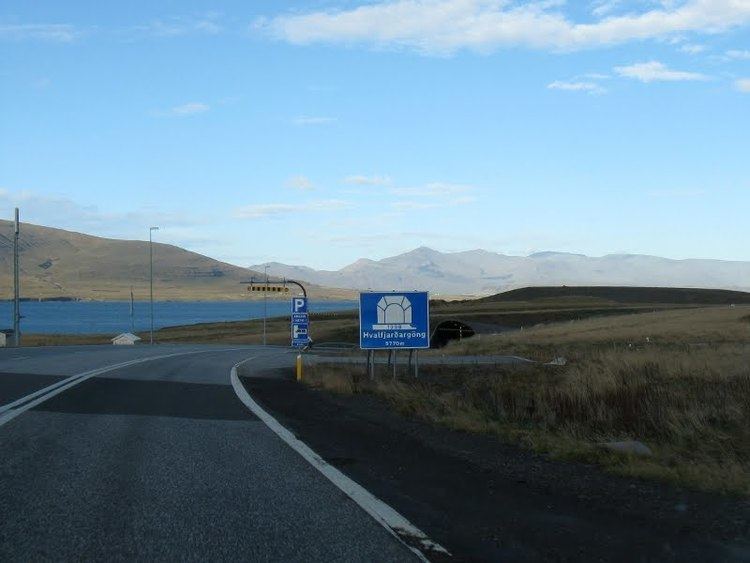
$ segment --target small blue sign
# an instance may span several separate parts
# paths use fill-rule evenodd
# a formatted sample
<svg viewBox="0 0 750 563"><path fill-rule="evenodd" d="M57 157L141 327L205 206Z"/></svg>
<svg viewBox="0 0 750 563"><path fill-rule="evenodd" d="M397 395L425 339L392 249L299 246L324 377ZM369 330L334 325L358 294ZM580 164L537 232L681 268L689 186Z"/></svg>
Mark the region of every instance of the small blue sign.
<svg viewBox="0 0 750 563"><path fill-rule="evenodd" d="M292 324L292 346L297 347L303 347L308 345L310 341L309 332L309 326L308 322L303 324Z"/></svg>
<svg viewBox="0 0 750 563"><path fill-rule="evenodd" d="M370 292L360 293L360 349L423 349L430 347L429 320L429 292L413 292Z"/></svg>
<svg viewBox="0 0 750 563"><path fill-rule="evenodd" d="M309 328L308 303L306 297L296 297L291 299L291 345L294 347L304 347L310 344Z"/></svg>

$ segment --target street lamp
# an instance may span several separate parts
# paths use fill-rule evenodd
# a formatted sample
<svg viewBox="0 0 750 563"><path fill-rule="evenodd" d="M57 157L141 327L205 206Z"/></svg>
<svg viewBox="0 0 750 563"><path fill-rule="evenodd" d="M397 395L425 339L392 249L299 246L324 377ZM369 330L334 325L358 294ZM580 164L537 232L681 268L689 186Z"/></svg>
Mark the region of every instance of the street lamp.
<svg viewBox="0 0 750 563"><path fill-rule="evenodd" d="M266 343L266 330L267 308L267 303L268 281L269 281L268 274L268 270L269 266L267 263L264 267L265 280L264 297L264 306L263 329L263 344L265 347Z"/></svg>
<svg viewBox="0 0 750 563"><path fill-rule="evenodd" d="M153 345L154 341L153 339L154 323L153 294L153 244L152 235L153 231L159 230L159 226L149 227L149 246L150 268L150 345Z"/></svg>

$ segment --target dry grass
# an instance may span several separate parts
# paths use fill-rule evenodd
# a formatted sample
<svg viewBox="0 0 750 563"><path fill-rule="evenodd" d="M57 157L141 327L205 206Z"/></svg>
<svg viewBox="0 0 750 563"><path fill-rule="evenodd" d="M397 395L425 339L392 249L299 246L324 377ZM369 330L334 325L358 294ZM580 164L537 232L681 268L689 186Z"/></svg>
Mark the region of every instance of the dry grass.
<svg viewBox="0 0 750 563"><path fill-rule="evenodd" d="M107 344L111 344L111 335L99 335L95 334L91 335L77 335L73 334L69 335L41 334L24 334L22 337L22 346L55 346L78 345Z"/></svg>
<svg viewBox="0 0 750 563"><path fill-rule="evenodd" d="M400 412L460 430L495 434L506 440L563 458L597 462L618 473L670 481L693 488L750 496L750 359L748 310L728 309L676 311L542 327L509 336L465 342L455 347L474 354L478 348L505 353L512 345L537 355L556 349L572 353L573 361L563 368L539 365L498 367L462 366L424 368L422 378L367 380L361 368L316 365L307 381L341 393L366 392L381 396ZM600 442L630 439L643 441L655 452L652 458L641 458L612 454L597 447Z"/></svg>
<svg viewBox="0 0 750 563"><path fill-rule="evenodd" d="M518 331L498 335L480 336L449 344L440 353L457 355L486 354L526 354L535 359L549 359L553 356L562 355L569 357L588 357L592 350L623 349L654 347L682 350L724 344L750 344L750 306L731 307L707 307L612 316L541 325Z"/></svg>

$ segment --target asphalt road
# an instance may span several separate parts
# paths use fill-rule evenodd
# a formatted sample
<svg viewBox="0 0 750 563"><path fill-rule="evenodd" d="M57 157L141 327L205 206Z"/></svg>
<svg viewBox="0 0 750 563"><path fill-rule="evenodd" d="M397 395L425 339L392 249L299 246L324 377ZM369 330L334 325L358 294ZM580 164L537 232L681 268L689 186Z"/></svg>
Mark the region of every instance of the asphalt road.
<svg viewBox="0 0 750 563"><path fill-rule="evenodd" d="M258 420L235 395L228 374L234 364L252 356L251 364L263 369L293 365L293 356L281 349L253 347L183 346L133 347L66 347L0 350L0 561L69 560L157 560L390 561L415 560L413 554ZM86 372L90 377L31 408L24 398L50 386L76 381L68 377ZM100 373L90 371L135 360L146 360Z"/></svg>

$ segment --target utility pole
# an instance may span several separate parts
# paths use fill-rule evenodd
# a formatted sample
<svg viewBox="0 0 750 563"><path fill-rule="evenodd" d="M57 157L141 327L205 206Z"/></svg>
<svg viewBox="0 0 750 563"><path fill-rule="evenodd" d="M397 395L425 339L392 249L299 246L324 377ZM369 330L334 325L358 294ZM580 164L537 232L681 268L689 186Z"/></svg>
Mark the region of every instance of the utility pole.
<svg viewBox="0 0 750 563"><path fill-rule="evenodd" d="M269 280L268 275L268 269L269 267L267 263L264 267L265 280L264 295L264 305L263 328L263 345L265 346L267 343L266 331L267 313L267 300L268 284Z"/></svg>
<svg viewBox="0 0 750 563"><path fill-rule="evenodd" d="M153 337L154 327L154 310L153 287L153 245L152 234L154 230L159 230L158 226L149 228L149 247L150 269L150 346L154 343Z"/></svg>
<svg viewBox="0 0 750 563"><path fill-rule="evenodd" d="M130 330L131 334L134 334L134 297L133 288L131 285L130 294Z"/></svg>
<svg viewBox="0 0 750 563"><path fill-rule="evenodd" d="M14 294L13 317L13 324L14 346L21 346L20 323L20 287L19 264L19 238L20 234L19 209L15 208L14 234L13 255Z"/></svg>

